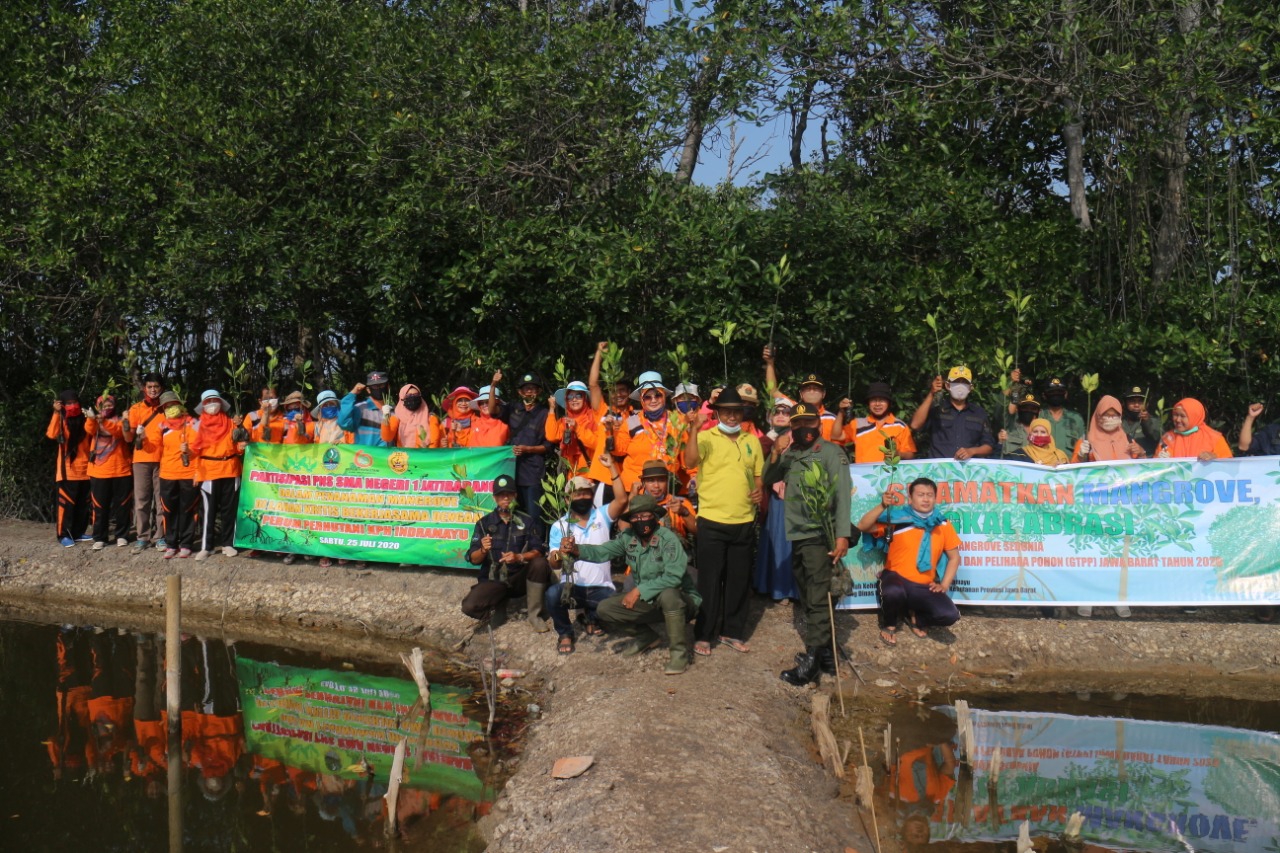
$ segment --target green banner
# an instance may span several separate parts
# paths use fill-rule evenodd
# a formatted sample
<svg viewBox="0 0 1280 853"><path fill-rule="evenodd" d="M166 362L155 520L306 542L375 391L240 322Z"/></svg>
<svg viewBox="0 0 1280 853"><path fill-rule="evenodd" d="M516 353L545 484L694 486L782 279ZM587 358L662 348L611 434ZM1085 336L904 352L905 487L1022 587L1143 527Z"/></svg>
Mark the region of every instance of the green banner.
<svg viewBox="0 0 1280 853"><path fill-rule="evenodd" d="M345 445L296 445L250 444L246 450L235 537L236 547L335 558L475 569L464 557L477 519L493 508L492 483L499 474L514 475L514 455L511 447L472 449L406 449Z"/></svg>
<svg viewBox="0 0 1280 853"><path fill-rule="evenodd" d="M396 747L402 737L408 740L401 785L453 794L475 801L492 799L493 794L476 774L467 748L484 737L481 725L463 715L461 688L431 684L431 718L423 738L424 716L407 717L419 697L416 685L408 680L321 669L306 669L238 657L236 662L247 750L299 769L351 779L363 778L371 765L375 780L387 783Z"/></svg>

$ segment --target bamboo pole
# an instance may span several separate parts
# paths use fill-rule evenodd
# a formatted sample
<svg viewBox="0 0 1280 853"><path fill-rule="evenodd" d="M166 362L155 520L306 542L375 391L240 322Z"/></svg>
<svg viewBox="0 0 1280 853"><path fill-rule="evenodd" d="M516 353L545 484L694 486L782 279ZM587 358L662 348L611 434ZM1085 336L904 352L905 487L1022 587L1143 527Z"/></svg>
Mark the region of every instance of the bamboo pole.
<svg viewBox="0 0 1280 853"><path fill-rule="evenodd" d="M166 703L168 719L168 753L167 757L168 787L169 846L170 853L181 853L183 846L182 772L181 735L181 575L174 574L166 577Z"/></svg>
<svg viewBox="0 0 1280 853"><path fill-rule="evenodd" d="M881 853L881 843L878 828L878 821L874 801L874 788L871 768L868 763L866 748L862 727L859 725L859 738L862 756L862 765L857 769L858 779L857 791L859 798L864 798L864 803L870 807L876 844L877 853Z"/></svg>
<svg viewBox="0 0 1280 853"><path fill-rule="evenodd" d="M840 704L842 718L847 717L841 683L839 650L836 635L834 611L832 594L828 592L828 603L831 628L831 640L837 692Z"/></svg>

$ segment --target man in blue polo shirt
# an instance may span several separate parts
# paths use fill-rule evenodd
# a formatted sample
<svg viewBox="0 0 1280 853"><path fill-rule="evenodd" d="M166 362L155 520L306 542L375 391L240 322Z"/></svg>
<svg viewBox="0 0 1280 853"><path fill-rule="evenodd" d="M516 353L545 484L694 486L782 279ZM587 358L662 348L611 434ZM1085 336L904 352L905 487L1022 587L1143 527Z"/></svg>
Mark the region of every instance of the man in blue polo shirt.
<svg viewBox="0 0 1280 853"><path fill-rule="evenodd" d="M972 390L972 373L967 366L956 366L950 370L945 385L942 376L935 376L928 394L915 411L911 419L911 428L916 431L925 430L929 435L932 458L952 458L962 462L974 457L985 457L991 454L995 444L987 414L979 404L968 399ZM934 396L946 389L947 397L936 404Z"/></svg>

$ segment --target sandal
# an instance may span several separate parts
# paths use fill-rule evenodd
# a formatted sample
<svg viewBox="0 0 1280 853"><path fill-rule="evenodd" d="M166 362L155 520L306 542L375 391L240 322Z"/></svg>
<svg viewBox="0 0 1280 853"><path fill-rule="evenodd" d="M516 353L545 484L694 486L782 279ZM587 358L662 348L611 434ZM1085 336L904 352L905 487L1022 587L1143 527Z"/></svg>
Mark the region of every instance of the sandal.
<svg viewBox="0 0 1280 853"><path fill-rule="evenodd" d="M572 654L575 649L575 639L571 636L562 636L559 640L557 648L557 652L562 655Z"/></svg>
<svg viewBox="0 0 1280 853"><path fill-rule="evenodd" d="M585 629L585 633L589 636L600 636L605 633L604 629L596 623L588 623Z"/></svg>
<svg viewBox="0 0 1280 853"><path fill-rule="evenodd" d="M749 644L743 641L733 638L722 636L718 638L719 643L725 645L734 650L740 653L747 653L751 650Z"/></svg>
<svg viewBox="0 0 1280 853"><path fill-rule="evenodd" d="M896 647L897 642L896 637L897 628L881 628L879 634L881 642L888 647Z"/></svg>
<svg viewBox="0 0 1280 853"><path fill-rule="evenodd" d="M913 622L909 623L909 627L912 633L917 637L923 639L927 638L928 636L927 630L921 628Z"/></svg>
<svg viewBox="0 0 1280 853"><path fill-rule="evenodd" d="M707 641L697 641L694 645L694 653L703 656L710 656L712 653L712 649L711 644Z"/></svg>
<svg viewBox="0 0 1280 853"><path fill-rule="evenodd" d="M320 568L327 568L332 566L332 562L330 558L321 557L318 564Z"/></svg>

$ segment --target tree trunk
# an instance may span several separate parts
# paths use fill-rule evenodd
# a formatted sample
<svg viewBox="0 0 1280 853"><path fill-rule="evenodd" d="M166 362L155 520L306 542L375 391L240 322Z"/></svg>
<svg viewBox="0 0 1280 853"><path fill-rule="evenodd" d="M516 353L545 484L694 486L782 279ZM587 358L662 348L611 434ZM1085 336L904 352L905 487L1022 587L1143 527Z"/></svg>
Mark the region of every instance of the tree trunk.
<svg viewBox="0 0 1280 853"><path fill-rule="evenodd" d="M1067 165L1067 182L1069 190L1072 215L1081 229L1085 231L1091 230L1091 221L1085 187L1083 160L1083 133L1082 126L1073 101L1068 100L1066 105L1071 116L1062 133L1066 149Z"/></svg>
<svg viewBox="0 0 1280 853"><path fill-rule="evenodd" d="M694 85L690 100L689 115L683 142L680 160L675 176L676 182L689 183L697 164L706 128L706 121L714 96L715 86L720 76L724 61L723 53L717 49L715 59L708 58Z"/></svg>
<svg viewBox="0 0 1280 853"><path fill-rule="evenodd" d="M799 104L794 107L792 111L793 123L790 147L790 157L793 170L798 171L803 167L803 139L807 126L809 113L811 109L813 92L817 79L811 76L806 81Z"/></svg>

